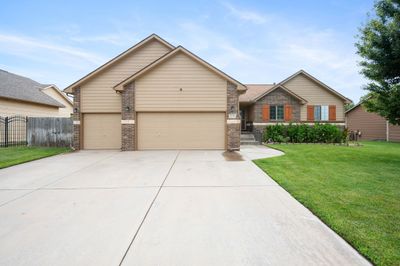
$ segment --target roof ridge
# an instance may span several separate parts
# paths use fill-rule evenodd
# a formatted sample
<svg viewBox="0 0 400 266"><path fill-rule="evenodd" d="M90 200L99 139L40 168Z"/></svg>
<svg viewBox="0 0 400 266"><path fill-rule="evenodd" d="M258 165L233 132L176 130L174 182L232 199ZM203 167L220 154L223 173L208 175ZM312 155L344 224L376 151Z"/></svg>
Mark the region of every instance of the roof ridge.
<svg viewBox="0 0 400 266"><path fill-rule="evenodd" d="M114 63L118 61L124 57L137 49L138 49L148 42L154 39L158 40L161 43L168 47L172 50L176 49L174 48L177 48L153 32L152 34L143 39L117 55L109 60L78 80L66 87L63 91L69 93L73 92L72 91L73 87L77 86L97 73L103 70Z"/></svg>
<svg viewBox="0 0 400 266"><path fill-rule="evenodd" d="M45 87L46 85L32 79L28 77L20 75L21 74L17 74L3 69L0 69L2 71L10 75L15 76L19 78L21 78L27 80L28 80L37 84L41 86Z"/></svg>
<svg viewBox="0 0 400 266"><path fill-rule="evenodd" d="M0 97L23 101L31 102L39 104L60 107L65 107L65 106L52 97L41 91L46 87L46 85L40 83L30 78L13 73L3 70L0 73Z"/></svg>
<svg viewBox="0 0 400 266"><path fill-rule="evenodd" d="M261 85L259 86L266 85L277 85L273 83L245 83L245 85Z"/></svg>
<svg viewBox="0 0 400 266"><path fill-rule="evenodd" d="M158 64L163 62L164 60L168 60L168 58L181 51L199 63L217 73L225 78L229 81L241 87L240 91L241 90L246 91L246 86L232 77L216 67L206 61L184 47L179 45L162 56L145 66L141 69L125 79L113 86L114 90L118 91L123 90L122 86L133 80L137 77L150 70Z"/></svg>
<svg viewBox="0 0 400 266"><path fill-rule="evenodd" d="M277 84L283 84L287 82L297 76L301 74L302 74L316 83L323 87L330 92L340 98L344 99L346 103L347 102L352 102L351 100L339 92L329 86L315 77L304 70L302 69L300 69L300 70L296 72L280 82Z"/></svg>

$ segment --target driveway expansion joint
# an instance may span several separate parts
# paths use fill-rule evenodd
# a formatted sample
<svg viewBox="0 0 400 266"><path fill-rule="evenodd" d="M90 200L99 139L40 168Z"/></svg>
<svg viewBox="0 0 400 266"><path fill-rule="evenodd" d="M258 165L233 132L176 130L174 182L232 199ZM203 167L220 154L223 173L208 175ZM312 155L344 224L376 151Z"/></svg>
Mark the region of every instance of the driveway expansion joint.
<svg viewBox="0 0 400 266"><path fill-rule="evenodd" d="M161 190L169 175L179 156L180 152L179 150L166 175L157 192L155 196L149 206L139 226L134 235L119 264L119 266L121 266L124 261L125 258L131 248L132 247L135 240L147 217L151 209Z"/></svg>

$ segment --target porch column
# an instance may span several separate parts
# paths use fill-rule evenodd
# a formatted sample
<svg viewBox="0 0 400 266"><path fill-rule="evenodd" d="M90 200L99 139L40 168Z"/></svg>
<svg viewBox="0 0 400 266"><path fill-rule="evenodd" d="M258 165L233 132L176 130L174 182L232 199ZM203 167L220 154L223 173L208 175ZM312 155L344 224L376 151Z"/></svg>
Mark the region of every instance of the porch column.
<svg viewBox="0 0 400 266"><path fill-rule="evenodd" d="M135 86L134 81L124 86L124 90L122 91L121 104L121 151L131 151L135 150L135 111L134 100L135 94L134 90Z"/></svg>
<svg viewBox="0 0 400 266"><path fill-rule="evenodd" d="M239 94L237 90L237 86L227 81L227 150L230 151L240 150L240 139L241 123L239 113Z"/></svg>

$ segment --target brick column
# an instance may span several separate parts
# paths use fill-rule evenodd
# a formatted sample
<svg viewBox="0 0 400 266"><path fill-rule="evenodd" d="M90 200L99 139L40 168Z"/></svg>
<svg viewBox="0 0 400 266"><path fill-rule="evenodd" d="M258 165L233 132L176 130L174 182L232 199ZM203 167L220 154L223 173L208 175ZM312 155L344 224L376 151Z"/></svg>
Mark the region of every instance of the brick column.
<svg viewBox="0 0 400 266"><path fill-rule="evenodd" d="M125 86L122 92L121 96L121 128L121 137L122 143L121 147L122 151L130 151L135 150L135 108L134 104L135 90L134 92L135 85L133 81Z"/></svg>
<svg viewBox="0 0 400 266"><path fill-rule="evenodd" d="M237 90L237 86L229 82L227 84L227 150L231 151L240 150L240 133L241 129L239 111L239 94Z"/></svg>
<svg viewBox="0 0 400 266"><path fill-rule="evenodd" d="M80 88L78 87L73 90L73 118L73 147L76 151L81 149L81 122L82 118L81 111L81 97Z"/></svg>

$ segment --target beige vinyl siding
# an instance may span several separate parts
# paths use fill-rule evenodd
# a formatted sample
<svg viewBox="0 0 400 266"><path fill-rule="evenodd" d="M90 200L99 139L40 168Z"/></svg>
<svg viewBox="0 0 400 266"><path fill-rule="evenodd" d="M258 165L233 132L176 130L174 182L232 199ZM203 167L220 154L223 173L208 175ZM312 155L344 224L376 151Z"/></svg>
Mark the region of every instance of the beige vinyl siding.
<svg viewBox="0 0 400 266"><path fill-rule="evenodd" d="M136 111L226 111L227 101L227 81L191 58L186 54L179 52L168 60L164 62L139 78L135 82L135 107Z"/></svg>
<svg viewBox="0 0 400 266"><path fill-rule="evenodd" d="M156 40L153 40L142 47L123 58L119 61L113 64L86 82L81 87L81 108L82 112L121 112L121 97L112 88L117 84L160 57L170 51L168 47Z"/></svg>
<svg viewBox="0 0 400 266"><path fill-rule="evenodd" d="M225 149L225 121L226 117L225 113L138 113L137 119L138 135L138 150L161 149Z"/></svg>
<svg viewBox="0 0 400 266"><path fill-rule="evenodd" d="M359 106L347 113L346 118L346 122L347 128L351 131L357 131L357 130L361 131L361 140L386 140L386 120L382 117L376 114L365 111L362 106Z"/></svg>
<svg viewBox="0 0 400 266"><path fill-rule="evenodd" d="M24 116L39 117L44 117L48 116L51 117L55 116L59 116L59 108L55 107L38 104L20 101L10 100L11 99L0 98L0 116L20 115Z"/></svg>
<svg viewBox="0 0 400 266"><path fill-rule="evenodd" d="M83 149L121 149L121 114L83 114Z"/></svg>
<svg viewBox="0 0 400 266"><path fill-rule="evenodd" d="M288 81L283 85L293 92L308 101L308 103L301 106L300 115L301 121L307 121L307 105L336 105L336 121L344 121L344 104L343 100L338 97L327 90L315 82L311 80L304 75L300 73L299 75Z"/></svg>
<svg viewBox="0 0 400 266"><path fill-rule="evenodd" d="M51 87L41 91L50 96L57 101L65 106L64 108L59 108L58 116L65 117L70 117L73 112L73 108L72 104L57 92L56 89Z"/></svg>

